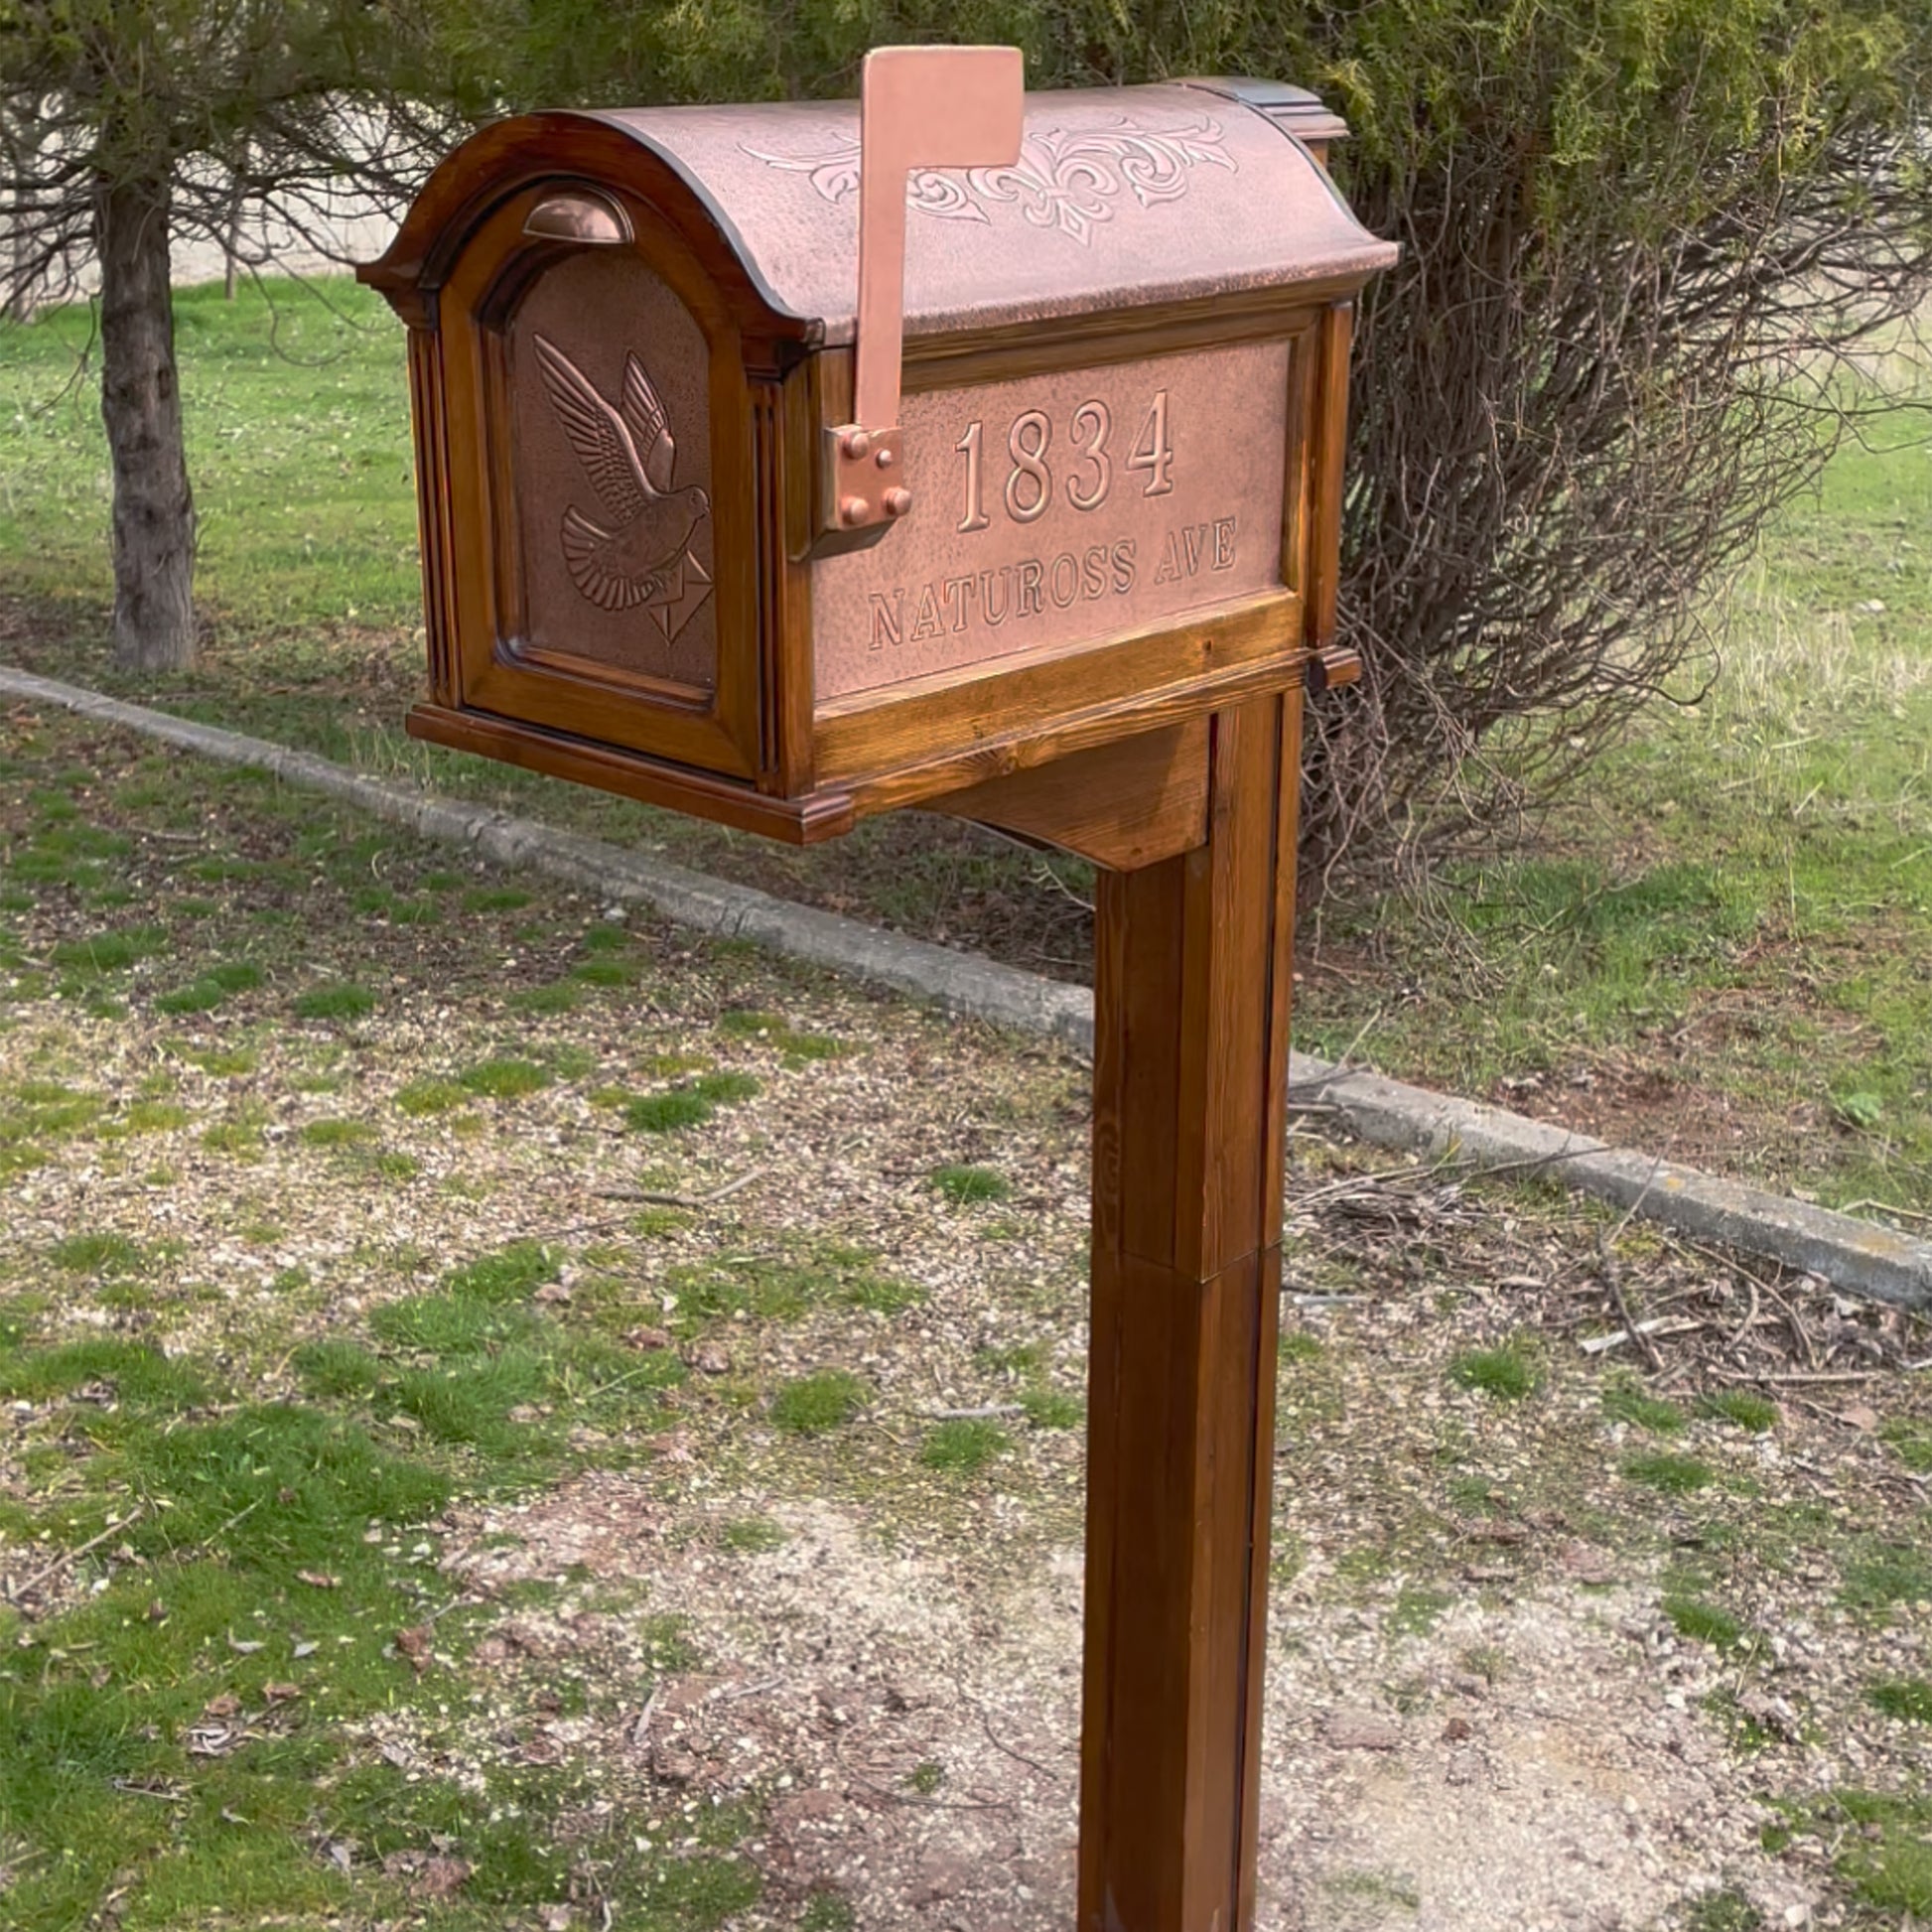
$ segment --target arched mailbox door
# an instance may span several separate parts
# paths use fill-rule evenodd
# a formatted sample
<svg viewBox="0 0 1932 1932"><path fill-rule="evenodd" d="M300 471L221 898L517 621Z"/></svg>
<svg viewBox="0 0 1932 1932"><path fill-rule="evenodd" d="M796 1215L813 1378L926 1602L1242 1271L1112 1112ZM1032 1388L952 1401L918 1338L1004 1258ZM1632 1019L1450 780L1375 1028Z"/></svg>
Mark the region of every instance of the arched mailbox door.
<svg viewBox="0 0 1932 1932"><path fill-rule="evenodd" d="M1029 96L1014 153L989 166L911 170L903 225L903 400L882 491L903 506L886 520L849 528L827 432L854 423L854 351L861 326L859 114L853 102L530 115L485 129L439 168L384 260L363 271L409 321L434 689L411 723L419 734L800 840L831 835L861 815L1211 709L1244 689L1276 685L1326 638L1318 591L1339 470L1323 434L1352 294L1394 252L1358 227L1311 150L1337 126L1298 90L1219 82Z"/></svg>

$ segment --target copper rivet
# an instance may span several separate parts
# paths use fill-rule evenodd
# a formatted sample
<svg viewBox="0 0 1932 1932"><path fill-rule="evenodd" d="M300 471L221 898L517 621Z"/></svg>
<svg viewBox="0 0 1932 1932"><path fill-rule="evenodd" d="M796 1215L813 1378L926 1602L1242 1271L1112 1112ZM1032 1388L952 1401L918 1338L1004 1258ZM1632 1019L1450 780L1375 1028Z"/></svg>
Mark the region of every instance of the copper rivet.
<svg viewBox="0 0 1932 1932"><path fill-rule="evenodd" d="M842 449L845 456L854 461L863 461L871 450L871 439L863 429L855 429L846 433L842 440Z"/></svg>
<svg viewBox="0 0 1932 1932"><path fill-rule="evenodd" d="M840 509L841 520L848 526L858 526L866 520L869 506L865 498L856 494L841 498Z"/></svg>
<svg viewBox="0 0 1932 1932"><path fill-rule="evenodd" d="M880 449L876 454L875 459L876 467L882 471L891 469L894 464L894 453L889 447Z"/></svg>
<svg viewBox="0 0 1932 1932"><path fill-rule="evenodd" d="M896 487L885 492L883 499L883 506L887 514L894 517L900 517L911 508L912 500L910 491L902 487Z"/></svg>

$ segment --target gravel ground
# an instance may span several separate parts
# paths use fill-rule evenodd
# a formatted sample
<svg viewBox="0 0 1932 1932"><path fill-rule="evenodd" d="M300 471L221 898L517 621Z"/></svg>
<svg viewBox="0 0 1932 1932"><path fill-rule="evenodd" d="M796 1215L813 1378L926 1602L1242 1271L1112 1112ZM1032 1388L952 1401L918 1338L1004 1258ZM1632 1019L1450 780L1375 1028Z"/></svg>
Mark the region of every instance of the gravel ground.
<svg viewBox="0 0 1932 1932"><path fill-rule="evenodd" d="M1075 1059L726 946L694 944L534 881L447 871L448 856L264 782L150 754L112 734L21 711L0 773L0 1152L7 1177L0 1341L23 1349L130 1337L224 1378L238 1400L319 1401L303 1347L363 1340L401 1376L394 1317L457 1268L528 1240L552 1257L518 1304L532 1334L595 1339L652 1378L649 1411L615 1420L587 1394L530 1397L464 1439L371 1389L329 1398L397 1450L450 1457L459 1495L435 1522L389 1533L434 1613L394 1642L411 1667L396 1695L330 1721L330 1749L491 1804L535 1773L554 1778L556 1843L590 1846L558 1891L459 1921L395 1903L479 1887L483 1854L454 1839L381 1859L319 1836L320 1855L413 1923L655 1928L617 1856L679 1858L728 1840L757 1896L704 1926L1048 1928L1071 1919L1079 1637L1087 1074ZM1484 1188L1330 1143L1305 1123L1292 1142L1292 1304L1283 1350L1263 1826L1263 1927L1457 1931L1899 1925L1914 1908L1921 1814L1874 1825L1849 1793L1915 1804L1928 1761L1927 1340L1903 1320L1581 1208L1545 1187ZM43 1643L146 1559L123 1545L66 1557L112 1385L12 1402L0 1447L0 1642ZM263 1910L227 1924L392 1922ZM828 1413L799 1408L802 1385L849 1377ZM673 1132L652 1106L677 1093L706 1100Z"/></svg>

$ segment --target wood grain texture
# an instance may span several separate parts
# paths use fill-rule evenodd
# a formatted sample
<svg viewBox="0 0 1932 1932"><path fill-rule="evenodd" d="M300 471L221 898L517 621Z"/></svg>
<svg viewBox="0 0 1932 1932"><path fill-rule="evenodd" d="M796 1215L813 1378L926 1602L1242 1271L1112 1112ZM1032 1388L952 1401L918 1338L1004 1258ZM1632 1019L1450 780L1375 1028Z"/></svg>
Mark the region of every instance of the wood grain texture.
<svg viewBox="0 0 1932 1932"><path fill-rule="evenodd" d="M490 758L528 769L797 845L814 844L848 833L857 820L851 796L841 791L821 789L800 800L773 798L715 774L667 765L598 742L578 739L516 720L423 704L412 708L405 721L410 737Z"/></svg>
<svg viewBox="0 0 1932 1932"><path fill-rule="evenodd" d="M1308 597L1310 557L1311 505L1313 487L1311 472L1311 426L1315 411L1316 383L1320 359L1320 332L1312 328L1298 335L1291 343L1282 528L1282 577L1285 584Z"/></svg>
<svg viewBox="0 0 1932 1932"><path fill-rule="evenodd" d="M444 427L444 387L438 337L430 330L412 327L408 333L411 408L429 678L432 697L441 704L459 703L458 669L455 656L456 625L448 580L455 544L449 521L450 500L446 483L448 469Z"/></svg>
<svg viewBox="0 0 1932 1932"><path fill-rule="evenodd" d="M879 775L840 780L862 817L926 801L935 796L1130 736L1193 719L1260 694L1277 692L1300 680L1302 659L1284 664L1272 658L1139 697L1123 699L1043 723L1032 732L1018 731L983 746Z"/></svg>
<svg viewBox="0 0 1932 1932"><path fill-rule="evenodd" d="M1199 845L1205 836L1208 729L1204 717L1071 756L932 799L924 808L963 818L1076 853L1101 867L1132 871Z"/></svg>
<svg viewBox="0 0 1932 1932"><path fill-rule="evenodd" d="M1129 705L1256 663L1279 666L1283 684L1298 674L1302 621L1301 601L1288 591L1270 591L1096 643L1088 641L1014 654L820 705L816 721L816 768L829 779L876 776L1013 738L1039 734L1076 716L1117 704Z"/></svg>
<svg viewBox="0 0 1932 1932"><path fill-rule="evenodd" d="M1134 872L1103 875L1097 904L1092 1338L1079 1908L1079 1932L1230 1932L1252 1925L1280 1262L1281 1129L1292 964L1292 896L1297 693L1256 698L1212 717L1206 838L1197 848Z"/></svg>
<svg viewBox="0 0 1932 1932"><path fill-rule="evenodd" d="M1312 650L1322 650L1332 642L1336 627L1342 492L1347 435L1348 372L1353 321L1352 305L1339 303L1325 313L1320 327L1315 408L1311 428L1309 461L1312 487L1309 521L1307 573L1303 580L1308 600L1308 643Z"/></svg>

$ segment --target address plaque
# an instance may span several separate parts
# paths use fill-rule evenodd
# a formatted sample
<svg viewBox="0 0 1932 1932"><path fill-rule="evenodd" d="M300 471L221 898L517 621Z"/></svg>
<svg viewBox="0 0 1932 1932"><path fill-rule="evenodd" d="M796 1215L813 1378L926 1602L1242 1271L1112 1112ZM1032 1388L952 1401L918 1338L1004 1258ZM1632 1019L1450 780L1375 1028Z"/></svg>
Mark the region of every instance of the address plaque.
<svg viewBox="0 0 1932 1932"><path fill-rule="evenodd" d="M812 588L815 688L821 703L1020 653L1075 647L1282 584L1281 545L1290 348L1280 340L908 395L904 400L904 477L913 504L887 545L816 560Z"/></svg>

